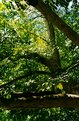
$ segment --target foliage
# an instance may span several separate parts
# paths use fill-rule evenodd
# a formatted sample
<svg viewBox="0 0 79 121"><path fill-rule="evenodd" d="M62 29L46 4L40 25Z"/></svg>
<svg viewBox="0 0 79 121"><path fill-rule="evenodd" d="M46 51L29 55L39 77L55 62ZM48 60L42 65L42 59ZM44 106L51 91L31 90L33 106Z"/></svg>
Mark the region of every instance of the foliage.
<svg viewBox="0 0 79 121"><path fill-rule="evenodd" d="M59 109L43 109L37 110L39 109L33 110L28 109L30 110L25 110L15 111L17 110L11 111L5 111L1 110L0 113L0 117L1 121L7 121L5 120L10 121L15 121L13 120L18 121L26 120L29 121L38 121L42 120L51 121L59 121L57 120L62 121L60 120L65 121L75 121L73 120L78 121L79 115L79 111L78 110L68 109L64 109L66 110L62 109L58 108Z"/></svg>
<svg viewBox="0 0 79 121"><path fill-rule="evenodd" d="M11 1L6 2L3 0L3 3L0 3L0 85L3 85L12 81L13 80L17 80L12 83L12 84L7 86L0 91L0 94L7 98L11 98L11 93L16 92L32 92L49 91L53 90L55 93L59 92L63 93L65 91L63 86L62 84L63 82L67 82L71 83L74 82L79 84L79 65L74 67L75 64L79 63L79 50L78 46L73 43L61 32L55 27L54 26L55 38L55 43L60 55L61 69L64 71L58 70L58 76L57 74L55 78L53 78L48 74L38 74L38 72L50 72L50 70L49 66L46 66L42 61L38 59L38 54L40 55L39 57L43 59L46 58L48 61L51 58L55 48L51 44L48 31L47 24L43 16L43 15L31 6L30 7L24 2L20 2L19 8L16 3ZM5 121L13 121L13 120L17 121L21 120L34 121L40 120L53 121L64 121L68 120L69 121L74 121L72 120L78 121L79 117L79 111L72 109L64 109L57 108L51 109L53 108L49 109L24 110L16 111L10 111L1 109L0 112L0 119ZM78 2L72 1L76 3L72 5L70 9L69 5L71 1L70 0L66 0L62 1L58 0L52 2L49 0L44 0L51 6L52 10L54 5L55 6L54 11L58 13L57 14L61 16L64 21L72 27L75 31L79 32L79 23L78 25L79 19L79 13ZM25 75L28 75L24 78L20 78ZM30 72L31 76L28 76ZM63 12L64 10L63 15L62 14L62 10ZM35 56L33 57L30 56Z"/></svg>

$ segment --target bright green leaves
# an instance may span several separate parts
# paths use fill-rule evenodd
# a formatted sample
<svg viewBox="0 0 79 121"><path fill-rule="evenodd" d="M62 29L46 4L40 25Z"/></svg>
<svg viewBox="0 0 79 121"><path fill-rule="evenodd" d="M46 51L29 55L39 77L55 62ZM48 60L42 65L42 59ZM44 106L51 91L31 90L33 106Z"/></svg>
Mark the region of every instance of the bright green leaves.
<svg viewBox="0 0 79 121"><path fill-rule="evenodd" d="M45 25L43 18L41 18L41 14L32 8L29 8L24 11L22 9L20 10L18 10L15 4L14 8L9 5L11 5L10 1L4 4L1 4L1 11L0 9L1 14L0 19L1 19L0 24L1 37L0 46L0 66L1 84L3 84L13 80L14 79L25 74L27 75L32 72L34 74L29 78L19 79L19 83L18 81L12 86L11 87L13 91L19 91L28 90L32 91L36 89L37 89L38 85L37 80L36 82L36 88L33 88L30 86L34 84L35 82L34 78L35 79L37 75L37 74L34 73L34 71L37 71L42 68L42 70L45 70L45 67L35 61L37 60L31 59L30 60L24 55L27 55L27 52L31 52L31 53L35 52L44 53L47 47L47 44L45 39L47 30L47 28L44 29ZM30 80L32 81L34 83L31 83L30 84ZM4 93L10 93L5 91L4 91ZM40 78L36 79L39 80L40 80ZM41 67L39 66L41 65ZM3 79L3 83L2 81ZM29 83L29 87L28 85ZM26 88L27 86L27 90ZM43 80L44 82L44 79Z"/></svg>
<svg viewBox="0 0 79 121"><path fill-rule="evenodd" d="M54 62L51 60L54 58L50 57L54 54L54 49L50 42L49 35L47 28L47 24L45 23L44 18L39 12L32 7L28 7L26 3L24 1L20 0L13 1L9 0L9 1L4 3L4 4L0 3L0 86L8 82L7 87L0 91L0 95L1 94L5 97L10 98L11 94L15 91L30 92L49 91L53 91L53 93L64 93L65 91L62 82L70 82L70 83L74 82L79 84L78 79L79 81L79 51L78 46L77 46L67 39L58 29L54 27L55 35L55 43L60 55L61 67L55 74L56 74L55 79L53 76L53 71L51 74L50 68L49 68L51 64L51 68ZM72 113L59 108L58 109L54 109L48 110L50 109L37 110L33 112L29 111L25 112L21 111L15 112L16 111L6 112L6 110L4 115L0 109L0 119L3 121L8 119L9 116L9 120L29 120L27 121L35 120L33 121L42 120L47 120L47 121L51 120L55 121L56 120L70 120L76 119L71 116L71 114L75 115L74 111L72 109ZM77 8L78 9L73 9L70 14L66 14L65 9L62 10L64 10L64 14L62 15L63 21L64 19L66 23L71 25L76 31L79 31L79 27L78 23L79 19L78 14L79 9ZM65 6L67 7L70 1L66 0L64 4L63 2L59 0L55 3L59 5ZM2 117L3 114L5 117L5 113L6 114L6 118ZM60 11L59 10L61 16L62 13L60 9ZM56 58L56 55L52 57ZM67 1L67 5L65 4ZM78 117L76 120L78 121ZM51 3L51 1L48 2ZM17 119L16 117L17 114Z"/></svg>
<svg viewBox="0 0 79 121"><path fill-rule="evenodd" d="M1 2L0 7L1 5L0 12L1 16L0 17L0 26L1 36L0 49L1 47L0 53L1 67L0 65L1 71L1 78L8 81L8 79L12 79L25 73L25 72L32 71L40 70L45 71L49 71L48 67L40 62L36 61L38 57L33 58L31 56L29 61L29 58L28 60L27 53L38 53L43 56L48 58L49 59L54 52L54 49L50 42L48 32L47 26L42 15L36 10L32 7L26 7L24 10L20 8L19 10L16 3L15 4L10 1L9 1L3 4ZM69 41L67 41L67 39L56 27L55 30L55 40L60 56L61 66L61 70L62 68L64 69L68 67L76 59L78 59L78 56L79 52L78 47ZM38 79L39 85L37 88L40 90L42 90L44 86L46 90L46 87L49 91L50 90L52 84L49 84L48 80L52 81L52 78L49 79L49 76L43 75L45 76L37 76L37 78L35 81L36 75L37 74L34 74L35 78L33 76L30 78L35 80L32 82L36 81L36 85L38 85L37 82ZM78 25L77 24L78 20L78 16L75 15L76 11L77 10L73 10L73 14L72 15L68 14L66 15L64 10L64 13L65 15L61 17L68 23L69 21L72 23L72 21L69 20L72 20L73 19L73 26L76 30L76 25L78 29ZM18 2L19 6L21 7L20 4L25 6L26 3L23 1ZM77 21L77 22L75 22L75 16L77 20ZM53 61L51 59L52 64L51 67L53 65ZM12 3L15 6L13 7L12 8ZM59 70L58 70L57 74L61 71ZM42 82L43 81L42 89L41 86ZM40 84L40 80L42 80L41 83ZM61 80L62 82L62 78L63 78L62 76ZM59 74L58 77L56 78L59 78ZM78 14L78 9L77 12ZM46 82L47 80L47 84Z"/></svg>

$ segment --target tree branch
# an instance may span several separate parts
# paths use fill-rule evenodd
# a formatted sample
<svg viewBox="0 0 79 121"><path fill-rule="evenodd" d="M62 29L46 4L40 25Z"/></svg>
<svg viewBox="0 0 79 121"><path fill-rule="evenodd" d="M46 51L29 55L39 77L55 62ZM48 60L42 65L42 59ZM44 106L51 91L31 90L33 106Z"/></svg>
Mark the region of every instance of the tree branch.
<svg viewBox="0 0 79 121"><path fill-rule="evenodd" d="M39 97L24 98L21 98L17 100L10 99L0 98L0 107L3 108L11 110L25 109L29 108L33 109L31 108L54 108L52 107L57 108L57 107L68 108L75 108L79 109L79 95L77 95L67 94L66 96L61 94L57 95L53 95L52 97L43 97L45 98Z"/></svg>
<svg viewBox="0 0 79 121"><path fill-rule="evenodd" d="M19 98L25 97L26 98L36 96L42 96L43 97L44 96L51 95L55 93L54 91L42 91L44 92L41 91L39 92L24 92L26 93L22 92L17 92L11 93L11 97L16 99Z"/></svg>
<svg viewBox="0 0 79 121"><path fill-rule="evenodd" d="M29 2L29 4L33 6L39 11L43 14L46 19L46 20L51 22L61 31L72 41L77 45L79 46L79 34L76 32L62 20L55 12L53 12L48 4L47 5L42 1L44 0L38 0L38 2L35 6L32 4L32 0L25 0Z"/></svg>
<svg viewBox="0 0 79 121"><path fill-rule="evenodd" d="M61 66L60 63L60 59L58 50L55 48L54 53L53 53L51 58L47 58L42 55L41 55L37 53L32 53L28 52L24 55L18 55L16 58L16 59L13 59L15 60L22 58L29 59L33 59L42 64L48 67L52 75L52 77L56 77L54 76L57 75L58 71L58 68L59 70ZM9 60L14 60L12 59Z"/></svg>
<svg viewBox="0 0 79 121"><path fill-rule="evenodd" d="M11 58L8 58L13 61L14 59L14 61L21 58L29 59L33 59L36 60L36 61L41 63L45 65L46 67L48 64L49 60L45 57L35 52L28 52L24 55L20 55L20 53L15 59Z"/></svg>

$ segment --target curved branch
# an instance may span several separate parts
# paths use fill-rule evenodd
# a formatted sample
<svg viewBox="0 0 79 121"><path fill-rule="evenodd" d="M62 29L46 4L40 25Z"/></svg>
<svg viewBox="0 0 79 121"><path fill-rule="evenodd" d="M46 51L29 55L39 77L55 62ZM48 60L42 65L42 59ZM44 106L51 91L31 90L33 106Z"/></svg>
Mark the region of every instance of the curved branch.
<svg viewBox="0 0 79 121"><path fill-rule="evenodd" d="M51 64L50 63L50 59L47 58L42 55L39 54L35 52L31 53L33 52L28 52L24 55L19 55L15 58L17 59L14 59L11 58L9 59L13 61L14 60L14 61L21 58L29 59L33 59L40 63L45 65L46 66L50 69Z"/></svg>
<svg viewBox="0 0 79 121"><path fill-rule="evenodd" d="M51 22L61 31L72 41L77 45L79 46L79 34L76 32L62 20L55 12L53 12L48 4L47 5L42 1L44 0L35 0L38 1L37 4L33 5L32 2L33 4L32 0L24 0L27 2L28 1L30 5L34 6L35 8L43 14L46 19L46 20Z"/></svg>

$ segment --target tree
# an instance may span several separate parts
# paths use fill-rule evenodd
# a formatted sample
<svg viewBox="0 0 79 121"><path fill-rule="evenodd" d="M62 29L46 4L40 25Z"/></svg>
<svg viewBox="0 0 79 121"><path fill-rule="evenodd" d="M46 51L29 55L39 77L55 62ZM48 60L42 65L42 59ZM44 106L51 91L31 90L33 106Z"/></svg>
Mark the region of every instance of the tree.
<svg viewBox="0 0 79 121"><path fill-rule="evenodd" d="M46 1L40 0L33 0L35 1L30 0L23 2L25 1L18 1L14 0L13 3L11 0L10 2L1 4L1 40L0 44L1 48L0 54L1 60L0 58L1 63L0 67L1 69L0 74L1 72L1 83L0 88L1 92L0 99L0 107L12 110L18 109L31 108L49 108L53 107L74 108L79 108L79 88L78 90L79 84L78 80L79 78L78 72L79 66L79 48L78 50L79 42L79 38L78 29L75 28L77 27L78 28L78 18L76 15L76 22L72 19L76 13L77 15L78 13L78 2L75 2L75 4L72 9L68 8L70 1L67 1L63 3L59 1L54 2L49 0L44 0ZM27 4L31 5L37 9L39 11L37 11L33 8L29 8ZM60 8L60 10L57 9L61 6L65 7L64 8ZM70 19L70 26L67 24L69 21L68 19ZM38 30L38 35L34 32ZM35 16L32 16L33 12L35 13ZM35 22L32 21L36 18ZM49 31L48 35L47 36L47 31ZM63 15L62 16L63 9L64 11ZM62 18L59 17L60 14ZM48 25L48 29L47 27L46 25ZM34 26L37 25L36 27Z"/></svg>

